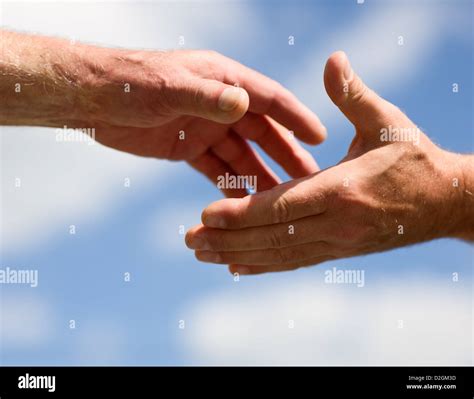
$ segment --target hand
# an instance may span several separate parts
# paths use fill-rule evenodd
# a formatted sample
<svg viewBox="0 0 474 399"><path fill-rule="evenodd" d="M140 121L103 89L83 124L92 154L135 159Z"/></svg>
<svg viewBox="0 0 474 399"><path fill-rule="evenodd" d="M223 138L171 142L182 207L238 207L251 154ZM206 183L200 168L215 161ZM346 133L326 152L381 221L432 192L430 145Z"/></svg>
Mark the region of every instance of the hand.
<svg viewBox="0 0 474 399"><path fill-rule="evenodd" d="M191 165L214 181L227 173L231 175L256 175L259 190L266 190L280 183L278 179L249 145L245 139L254 140L293 177L303 177L318 170L317 165L307 151L288 135L288 131L292 130L302 139L310 143L317 143L324 139L324 129L319 120L292 95L277 83L217 53L201 51L179 51L166 53L140 52L121 57L120 66L112 66L109 74L114 82L130 82L132 88L130 101L125 93L116 101L117 96L101 94L98 103L107 105L99 112L109 121L101 127L96 139L109 146L139 155L176 160L187 160ZM226 196L245 196L245 189L224 189ZM116 85L112 84L105 90L116 90ZM180 140L179 133L184 134L184 139Z"/></svg>
<svg viewBox="0 0 474 399"><path fill-rule="evenodd" d="M306 143L316 144L325 139L325 129L317 117L287 90L274 81L230 59L211 51L173 51L167 52L119 50L70 43L65 40L0 31L2 45L10 50L0 57L0 72L4 78L0 84L0 93L7 101L0 111L0 123L11 125L31 125L95 129L95 139L106 146L141 156L180 160L184 160L215 182L218 176L231 175L257 176L258 190L268 189L279 183L279 179L253 150L246 140L253 140L293 177L301 177L319 170L313 158L290 135L289 130ZM227 196L246 196L246 189L223 189ZM13 90L19 82L26 84L19 94Z"/></svg>
<svg viewBox="0 0 474 399"><path fill-rule="evenodd" d="M473 195L473 158L448 153L435 146L398 108L376 95L354 74L344 53L339 52L332 55L327 62L324 78L326 89L330 97L355 127L356 133L347 155L338 165L312 175L278 186L271 190L240 199L226 199L214 203L204 210L202 217L203 224L191 229L186 236L186 244L196 251L196 256L200 261L229 264L231 273L250 274L297 269L302 266L314 265L329 260L376 252L441 237L456 237L474 239ZM404 136L394 137L395 129L403 129Z"/></svg>
<svg viewBox="0 0 474 399"><path fill-rule="evenodd" d="M96 137L102 144L139 155L176 160L184 160L215 182L218 176L229 175L256 175L259 191L271 188L280 182L259 156L254 152L246 140L254 140L293 177L305 176L319 169L312 157L288 134L291 129L300 139L313 144L321 142L325 136L325 130L318 118L303 105L288 91L274 81L234 61L214 52L204 51L175 51L162 53L152 52L136 52L121 54L118 61L111 62L107 68L105 87L92 97L91 105L97 104L98 116L91 111L93 123L101 125ZM247 194L245 190L224 189L226 196L243 196ZM119 93L124 82L128 82L131 88L130 93ZM91 86L102 86L93 81Z"/></svg>

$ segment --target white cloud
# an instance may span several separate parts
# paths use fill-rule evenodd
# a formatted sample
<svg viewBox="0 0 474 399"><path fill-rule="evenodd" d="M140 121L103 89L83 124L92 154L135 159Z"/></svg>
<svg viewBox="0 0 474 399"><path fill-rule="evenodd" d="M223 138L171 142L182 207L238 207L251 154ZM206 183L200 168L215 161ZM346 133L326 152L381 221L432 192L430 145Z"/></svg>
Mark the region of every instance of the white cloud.
<svg viewBox="0 0 474 399"><path fill-rule="evenodd" d="M370 3L360 7L360 17L351 24L339 25L333 36L329 35L322 40L317 42L313 51L309 50L307 58L298 67L298 72L293 79L288 82L289 87L327 123L334 121L334 115L340 114L327 96L323 83L323 71L327 59L334 51L341 50L346 52L355 70L371 88L384 94L390 90L397 90L399 85L411 91L410 80L430 65L426 62L438 44L438 39L454 28L454 24L444 22L450 19L440 13L440 8L428 5L402 4L398 3L375 7L372 12ZM399 36L403 37L403 45L398 45Z"/></svg>
<svg viewBox="0 0 474 399"><path fill-rule="evenodd" d="M90 145L83 143L64 143L55 141L55 132L48 129L2 128L2 179L1 183L2 197L2 252L22 250L33 245L39 245L55 233L68 234L69 225L75 225L78 235L85 224L104 221L108 213L128 198L129 191L143 188L149 179L156 179L168 166L164 163L157 165L157 160L143 159L108 149L100 145ZM124 188L124 178L130 178L131 188ZM21 180L21 187L16 187L17 178Z"/></svg>
<svg viewBox="0 0 474 399"><path fill-rule="evenodd" d="M89 320L82 325L80 321L73 333L76 337L73 347L72 359L71 364L88 365L106 365L121 364L126 353L127 343L126 335L122 326L113 321L102 319L100 320Z"/></svg>
<svg viewBox="0 0 474 399"><path fill-rule="evenodd" d="M237 283L234 289L210 294L207 298L191 303L183 314L187 315L187 336L186 346L194 356L195 362L205 364L293 364L348 365L471 364L471 311L469 303L469 290L447 280L442 282L415 275L395 280L368 281L365 288L350 286L323 284L323 278L311 281L286 274L283 282L256 280L246 287L244 282ZM403 320L403 328L399 328L399 320ZM292 320L295 328L288 328Z"/></svg>
<svg viewBox="0 0 474 399"><path fill-rule="evenodd" d="M251 6L244 3L228 3L221 7L211 3L180 1L93 1L34 1L4 2L3 6L2 25L11 29L57 36L93 43L115 46L161 49L176 48L180 46L179 39L184 36L184 47L212 47L212 45L224 42L230 46L236 45L247 38L251 39L254 29L258 29L258 22L253 15ZM246 29L242 31L242 21L246 22Z"/></svg>
<svg viewBox="0 0 474 399"><path fill-rule="evenodd" d="M0 353L4 348L15 349L27 349L40 346L46 342L51 338L54 331L54 325L55 315L52 308L49 303L39 296L27 295L2 295L0 298Z"/></svg>
<svg viewBox="0 0 474 399"><path fill-rule="evenodd" d="M159 207L155 213L150 216L149 221L149 236L150 246L159 249L159 253L163 255L163 251L169 252L174 254L179 253L188 252L184 240L186 231L200 222L200 218L202 210L205 205L199 206L196 202L174 201L171 206Z"/></svg>

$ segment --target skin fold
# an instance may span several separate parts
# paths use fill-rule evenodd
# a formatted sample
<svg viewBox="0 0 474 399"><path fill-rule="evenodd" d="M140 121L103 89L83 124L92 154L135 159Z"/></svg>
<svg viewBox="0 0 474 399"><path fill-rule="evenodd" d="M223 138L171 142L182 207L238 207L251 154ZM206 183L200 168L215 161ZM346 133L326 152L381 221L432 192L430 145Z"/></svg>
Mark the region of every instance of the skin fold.
<svg viewBox="0 0 474 399"><path fill-rule="evenodd" d="M353 71L344 52L335 52L327 62L324 75L326 91L331 99L355 127L355 136L345 157L335 166L241 199L225 199L212 203L203 211L201 224L187 232L186 243L201 261L229 265L231 273L250 274L292 270L330 260L383 251L442 237L451 237L474 241L474 156L448 153L431 142L404 113L369 89ZM387 129L412 132L412 141L403 141L393 136L391 140L385 140L383 134Z"/></svg>

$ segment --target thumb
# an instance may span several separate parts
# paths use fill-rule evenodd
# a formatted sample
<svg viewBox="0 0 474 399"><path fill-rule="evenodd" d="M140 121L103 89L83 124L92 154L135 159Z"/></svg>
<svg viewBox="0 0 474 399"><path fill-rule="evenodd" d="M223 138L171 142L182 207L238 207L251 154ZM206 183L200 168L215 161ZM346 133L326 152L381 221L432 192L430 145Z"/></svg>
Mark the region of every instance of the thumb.
<svg viewBox="0 0 474 399"><path fill-rule="evenodd" d="M403 115L399 109L392 104L380 97L373 91L365 85L361 79L354 73L345 52L339 51L332 54L327 61L324 73L324 82L326 90L329 96L334 103L351 122L355 126L358 133L367 134L370 132L374 134L389 123L393 119Z"/></svg>
<svg viewBox="0 0 474 399"><path fill-rule="evenodd" d="M180 114L195 116L221 123L228 124L233 123L242 118L247 111L249 106L249 98L248 94L244 89L213 80L201 79L197 79L186 83L185 89L178 93L177 110Z"/></svg>

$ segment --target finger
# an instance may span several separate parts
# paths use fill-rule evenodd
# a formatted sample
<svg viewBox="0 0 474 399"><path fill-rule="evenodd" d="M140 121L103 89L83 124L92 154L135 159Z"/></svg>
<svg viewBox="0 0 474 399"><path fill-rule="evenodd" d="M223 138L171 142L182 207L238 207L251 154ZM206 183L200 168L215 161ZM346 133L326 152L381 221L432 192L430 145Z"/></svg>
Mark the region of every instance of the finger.
<svg viewBox="0 0 474 399"><path fill-rule="evenodd" d="M299 262L293 262L285 264L280 264L260 266L255 266L235 264L229 265L229 270L232 274L247 275L253 275L266 273L273 272L277 272L288 271L297 269L301 267L312 266L322 263L326 261L336 259L332 256L320 256L322 257L317 257L307 260Z"/></svg>
<svg viewBox="0 0 474 399"><path fill-rule="evenodd" d="M297 178L306 176L319 170L317 163L308 151L301 146L291 132L286 129L275 121L264 115L260 115L248 112L243 118L233 125L233 129L244 138L254 141L293 178Z"/></svg>
<svg viewBox="0 0 474 399"><path fill-rule="evenodd" d="M241 189L242 183L246 183L254 192L259 191L267 190L272 188L280 183L280 179L276 176L263 160L251 147L248 142L231 130L226 136L212 147L212 152L220 158L234 170L236 176L233 180L229 179L225 179L225 175L219 176L218 184L221 185L222 181L229 187L235 184Z"/></svg>
<svg viewBox="0 0 474 399"><path fill-rule="evenodd" d="M219 176L225 176L226 174L235 175L235 173L231 167L210 151L207 151L199 157L194 160L188 162L191 166L206 176L217 186ZM244 189L229 189L222 186L221 190L227 198L235 198L247 196L247 191Z"/></svg>
<svg viewBox="0 0 474 399"><path fill-rule="evenodd" d="M296 98L291 92L275 81L235 61L225 58L231 67L227 70L226 82L230 84L237 84L247 90L250 98L249 110L255 113L268 115L290 130L294 131L295 135L303 141L309 144L320 144L326 137L326 129L316 115Z"/></svg>
<svg viewBox="0 0 474 399"><path fill-rule="evenodd" d="M272 189L239 199L220 200L209 205L202 213L202 222L205 226L226 229L240 229L250 227L283 223L309 216L317 215L324 212L327 206L327 197L330 189L326 186L327 182L321 174L317 174L278 185Z"/></svg>
<svg viewBox="0 0 474 399"><path fill-rule="evenodd" d="M173 96L174 106L179 114L195 116L221 123L229 124L235 122L244 116L248 109L249 105L249 98L248 94L244 89L213 80L203 79L195 79L185 82L179 88L175 88Z"/></svg>
<svg viewBox="0 0 474 399"><path fill-rule="evenodd" d="M380 129L387 126L393 118L406 117L397 107L380 97L372 90L367 87L360 78L354 72L344 52L338 51L330 56L327 62L324 73L324 81L327 93L331 99L358 130L358 132L379 134Z"/></svg>
<svg viewBox="0 0 474 399"><path fill-rule="evenodd" d="M272 265L303 261L319 256L329 255L332 248L326 241L317 241L304 244L281 248L274 248L262 250L238 251L223 251L219 252L209 251L195 251L195 255L197 259L203 262L222 264L262 265Z"/></svg>
<svg viewBox="0 0 474 399"><path fill-rule="evenodd" d="M320 215L308 217L285 223L247 228L238 230L226 230L211 228L201 225L195 226L188 231L185 238L186 244L189 248L196 250L207 250L216 252L225 251L241 251L274 249L289 247L319 241L325 241L336 236L337 227L332 220L327 214L320 214Z"/></svg>

